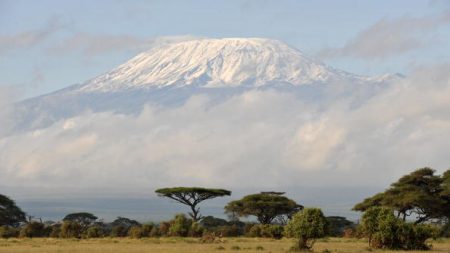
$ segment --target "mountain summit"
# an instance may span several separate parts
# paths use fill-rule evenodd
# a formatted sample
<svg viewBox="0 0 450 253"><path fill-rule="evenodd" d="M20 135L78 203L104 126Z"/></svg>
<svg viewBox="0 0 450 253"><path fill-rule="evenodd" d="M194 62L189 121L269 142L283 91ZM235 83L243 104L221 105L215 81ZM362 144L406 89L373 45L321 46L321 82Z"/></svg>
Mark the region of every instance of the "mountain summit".
<svg viewBox="0 0 450 253"><path fill-rule="evenodd" d="M155 48L140 54L109 72L91 80L82 85L79 90L84 91L114 91L126 89L173 86L224 87L242 86L257 87L272 83L286 83L294 85L301 85L357 76L340 71L331 68L306 56L300 51L277 40L257 38L226 38L224 39L205 39L193 40L170 44Z"/></svg>

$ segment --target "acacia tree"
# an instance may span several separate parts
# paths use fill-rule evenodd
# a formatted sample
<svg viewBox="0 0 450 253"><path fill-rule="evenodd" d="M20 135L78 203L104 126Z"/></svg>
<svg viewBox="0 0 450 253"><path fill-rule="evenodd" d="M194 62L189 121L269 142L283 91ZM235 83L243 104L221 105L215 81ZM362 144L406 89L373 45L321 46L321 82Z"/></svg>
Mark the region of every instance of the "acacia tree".
<svg viewBox="0 0 450 253"><path fill-rule="evenodd" d="M9 226L17 226L20 222L24 222L26 221L26 217L24 212L19 208L13 200L8 197L4 195L0 194L0 226L6 225Z"/></svg>
<svg viewBox="0 0 450 253"><path fill-rule="evenodd" d="M434 174L435 171L430 168L422 168L402 177L396 182L392 184L390 188L383 192L375 195L354 206L353 210L360 211L365 211L371 207L376 206L383 206L391 208L396 211L398 217L406 221L406 217L413 214L417 218L416 223L421 223L433 219L441 219L447 216L446 213L449 213L450 203L450 194L446 193L446 182L449 172L447 171L442 177Z"/></svg>
<svg viewBox="0 0 450 253"><path fill-rule="evenodd" d="M239 200L233 201L229 203L225 206L225 212L234 217L239 217L256 216L257 220L262 224L270 224L275 218L283 216L290 217L297 212L303 209L303 207L292 200L282 195L285 193L275 192L261 192L263 193L248 195Z"/></svg>
<svg viewBox="0 0 450 253"><path fill-rule="evenodd" d="M217 197L230 196L232 192L227 190L221 189L208 188L192 187L175 187L173 188L162 188L155 191L160 197L166 197L174 200L190 207L192 212L188 213L193 220L195 222L199 221L202 217L200 213L200 208L196 206L204 200L212 199Z"/></svg>
<svg viewBox="0 0 450 253"><path fill-rule="evenodd" d="M81 230L84 231L93 223L98 219L96 216L90 213L84 212L81 212L77 213L73 213L66 215L63 219L63 221L68 222L76 223L80 225L81 226Z"/></svg>

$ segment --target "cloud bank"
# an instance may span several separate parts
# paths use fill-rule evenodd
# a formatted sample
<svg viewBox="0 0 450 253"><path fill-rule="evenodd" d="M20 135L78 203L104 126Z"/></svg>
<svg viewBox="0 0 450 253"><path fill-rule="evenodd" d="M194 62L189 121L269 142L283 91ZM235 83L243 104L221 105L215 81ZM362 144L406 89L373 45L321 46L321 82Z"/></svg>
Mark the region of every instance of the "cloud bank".
<svg viewBox="0 0 450 253"><path fill-rule="evenodd" d="M105 188L112 189L117 188L138 189L180 185L195 185L231 188L246 187L281 189L285 187L308 186L371 186L384 187L398 177L418 167L431 166L439 170L447 169L450 165L448 154L450 143L450 65L445 64L420 68L370 99L357 106L351 103L353 94L327 105L306 103L288 93L274 90L250 90L212 106L209 95L194 95L182 106L176 107L146 106L138 115L128 115L109 112L98 113L88 112L75 117L59 121L45 128L0 138L0 184L6 186Z"/></svg>

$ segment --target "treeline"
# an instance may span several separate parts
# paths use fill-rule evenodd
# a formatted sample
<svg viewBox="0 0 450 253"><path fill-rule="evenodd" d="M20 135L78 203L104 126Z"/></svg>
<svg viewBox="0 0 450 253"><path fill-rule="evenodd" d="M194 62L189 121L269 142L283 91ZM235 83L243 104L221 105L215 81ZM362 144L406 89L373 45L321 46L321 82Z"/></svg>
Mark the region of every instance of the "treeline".
<svg viewBox="0 0 450 253"><path fill-rule="evenodd" d="M248 195L240 199L229 202L224 208L229 220L209 216L203 217L200 212L199 203L213 198L231 195L231 190L191 187L162 188L155 191L159 196L171 199L189 207L190 211L188 215L178 214L172 219L158 223L148 223L142 224L129 218L119 217L111 223L102 222L92 213L74 213L67 215L61 222L47 222L27 220L24 212L8 197L0 195L0 237L6 238L13 237L95 238L108 237L129 237L133 238L174 236L181 237L197 237L206 242L213 242L223 237L232 237L241 236L274 238L291 237L299 239L296 248L303 249L311 248L316 238L327 236L337 236L367 238L370 246L376 248L411 250L416 249L428 249L427 239L440 236L450 236L450 169L441 175L436 175L434 169L422 168L402 177L385 191L367 199L355 206L354 210L363 212L361 221L358 225L340 216L325 217L319 208L307 208L286 197L284 192L264 192ZM239 218L253 216L257 222L243 222Z"/></svg>

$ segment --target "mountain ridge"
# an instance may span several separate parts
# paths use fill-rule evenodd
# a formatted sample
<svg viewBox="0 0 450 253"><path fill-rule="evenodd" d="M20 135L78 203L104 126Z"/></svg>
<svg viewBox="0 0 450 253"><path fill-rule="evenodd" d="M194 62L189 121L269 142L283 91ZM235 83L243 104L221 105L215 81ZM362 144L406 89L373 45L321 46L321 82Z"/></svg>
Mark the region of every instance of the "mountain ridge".
<svg viewBox="0 0 450 253"><path fill-rule="evenodd" d="M307 56L300 51L278 40L259 38L225 38L223 39L198 39L169 44L154 48L139 54L111 71L92 79L81 85L78 90L83 92L98 91L114 91L125 89L174 86L222 87L246 86L253 87L259 87L271 83L285 83L297 86L315 83L323 83L335 80L364 80L364 77L337 70Z"/></svg>

